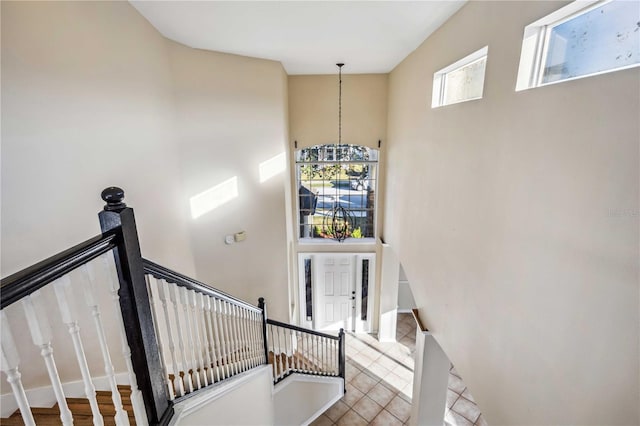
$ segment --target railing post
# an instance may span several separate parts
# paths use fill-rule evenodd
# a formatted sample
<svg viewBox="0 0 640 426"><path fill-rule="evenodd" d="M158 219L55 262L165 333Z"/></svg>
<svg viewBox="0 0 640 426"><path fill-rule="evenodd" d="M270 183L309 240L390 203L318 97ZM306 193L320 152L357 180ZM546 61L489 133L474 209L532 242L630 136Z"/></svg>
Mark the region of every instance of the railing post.
<svg viewBox="0 0 640 426"><path fill-rule="evenodd" d="M345 386L344 388L346 393L346 381L345 372L346 368L345 345L345 333L342 327L339 332L339 376L342 377L345 382Z"/></svg>
<svg viewBox="0 0 640 426"><path fill-rule="evenodd" d="M119 228L119 234L114 254L114 258L120 284L120 305L124 322L134 370L144 400L148 421L152 424L166 425L173 414L173 408L168 395L162 368L147 289L133 209L127 207L123 201L124 193L121 188L111 187L104 190L101 195L106 204L103 211L99 213L100 224L103 233Z"/></svg>
<svg viewBox="0 0 640 426"><path fill-rule="evenodd" d="M262 327L264 346L265 360L265 364L269 365L269 353L267 337L267 313L265 299L261 296L258 301L258 306L262 311ZM274 354L275 357L275 351Z"/></svg>

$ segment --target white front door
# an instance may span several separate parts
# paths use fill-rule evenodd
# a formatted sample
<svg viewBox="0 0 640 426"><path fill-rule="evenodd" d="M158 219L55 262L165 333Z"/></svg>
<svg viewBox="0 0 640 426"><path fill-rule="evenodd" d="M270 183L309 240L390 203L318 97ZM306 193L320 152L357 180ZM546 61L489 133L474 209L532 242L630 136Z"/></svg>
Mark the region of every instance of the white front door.
<svg viewBox="0 0 640 426"><path fill-rule="evenodd" d="M338 330L343 327L347 331L353 331L355 327L355 256L342 254L324 254L313 257L317 266L314 279L315 297L316 302L314 308L318 310L314 318L314 329L321 330Z"/></svg>

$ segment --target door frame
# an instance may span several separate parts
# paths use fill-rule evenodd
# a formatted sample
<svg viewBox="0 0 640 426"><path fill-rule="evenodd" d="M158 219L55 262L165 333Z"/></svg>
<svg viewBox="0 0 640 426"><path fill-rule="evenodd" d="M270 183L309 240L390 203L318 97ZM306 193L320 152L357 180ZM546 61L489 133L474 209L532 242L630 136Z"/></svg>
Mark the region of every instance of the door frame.
<svg viewBox="0 0 640 426"><path fill-rule="evenodd" d="M298 253L298 300L299 324L304 327L314 329L314 323L315 313L319 307L316 305L317 301L315 295L316 290L315 283L315 276L320 259L330 256L336 257L345 256L351 256L355 258L354 276L352 277L354 281L356 294L355 303L355 330L344 330L366 333L374 332L373 328L377 295L376 276L376 252L359 253L355 252L308 252L306 253ZM369 260L368 285L366 320L362 320L362 295L363 273L363 260ZM310 259L311 273L311 318L307 317L305 260Z"/></svg>

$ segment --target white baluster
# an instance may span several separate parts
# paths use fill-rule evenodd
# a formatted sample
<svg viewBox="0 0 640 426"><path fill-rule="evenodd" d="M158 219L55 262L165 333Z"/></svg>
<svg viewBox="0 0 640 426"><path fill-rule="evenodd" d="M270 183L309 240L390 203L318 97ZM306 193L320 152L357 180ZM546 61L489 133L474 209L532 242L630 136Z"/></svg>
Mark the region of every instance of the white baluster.
<svg viewBox="0 0 640 426"><path fill-rule="evenodd" d="M181 294L180 287L174 284L167 284L167 290L169 294L171 302L173 303L178 337L179 346L181 354L182 368L184 381L185 379L186 392L190 393L194 391L193 382L190 374L189 373L189 369L183 335L183 328L181 324L179 310L179 304L181 299L180 294Z"/></svg>
<svg viewBox="0 0 640 426"><path fill-rule="evenodd" d="M245 362L243 353L241 332L240 330L239 323L238 306L231 304L231 311L232 327L234 334L236 345L235 344L237 359L238 359L240 372L245 371L247 367Z"/></svg>
<svg viewBox="0 0 640 426"><path fill-rule="evenodd" d="M225 316L226 327L230 350L230 356L233 368L234 374L238 374L240 371L240 366L238 360L237 348L236 335L233 328L233 321L231 313L231 306L227 301L223 301Z"/></svg>
<svg viewBox="0 0 640 426"><path fill-rule="evenodd" d="M53 355L53 351L51 342L52 336L50 326L43 309L41 295L40 291L37 291L22 299L22 304L30 331L33 343L41 349L41 356L43 357L47 370L60 411L60 417L63 425L73 425L73 420L72 415L67 405L61 382L58 373Z"/></svg>
<svg viewBox="0 0 640 426"><path fill-rule="evenodd" d="M113 262L113 254L109 252L101 256L103 268L107 271L107 278L114 312L119 329L121 352L125 361L129 382L131 389L130 399L134 413L135 423L144 425L148 423L146 411L142 394L138 387L136 375L133 366L131 356L131 351L128 343L120 302L119 289L120 291L120 283L117 276L115 264Z"/></svg>
<svg viewBox="0 0 640 426"><path fill-rule="evenodd" d="M328 369L327 364L328 366L328 360L327 343L327 339L325 338L320 338L322 343L323 364L323 372L325 375Z"/></svg>
<svg viewBox="0 0 640 426"><path fill-rule="evenodd" d="M24 390L21 380L21 374L18 369L20 360L5 312L0 310L0 371L4 372L6 375L24 422L26 426L35 426L35 421L31 412L29 403Z"/></svg>
<svg viewBox="0 0 640 426"><path fill-rule="evenodd" d="M127 335L124 325L124 320L122 317L122 310L120 306L120 281L117 276L116 271L116 267L113 261L109 262L109 259L113 259L113 255L110 251L101 256L102 266L106 272L106 277L109 284L109 291L111 294L111 303L118 325L118 329L120 337L120 351L127 367L127 376L129 379L129 386L131 386L131 393L129 396L133 410L133 415L137 424L147 425L147 411L145 408L142 393L138 387L138 383L131 359L131 349L127 340Z"/></svg>
<svg viewBox="0 0 640 426"><path fill-rule="evenodd" d="M279 341L278 340L277 327L271 324L272 341L273 351L275 359L276 373L275 377L279 378L282 371L281 357Z"/></svg>
<svg viewBox="0 0 640 426"><path fill-rule="evenodd" d="M228 377L228 371L226 355L226 349L223 331L221 325L219 311L219 301L214 298L210 298L212 319L214 331L215 344L217 349L219 368L220 373L223 380Z"/></svg>
<svg viewBox="0 0 640 426"><path fill-rule="evenodd" d="M104 328L102 323L100 310L95 296L94 285L95 281L92 266L90 263L82 266L80 269L83 275L85 282L83 286L86 304L90 308L94 321L95 326L104 363L104 370L111 389L112 399L116 412L114 418L117 425L129 426L129 419L127 413L124 409L122 403L121 396L118 389L113 366L110 355Z"/></svg>
<svg viewBox="0 0 640 426"><path fill-rule="evenodd" d="M257 339L260 352L261 362L265 364L269 362L266 358L268 351L266 353L264 349L268 342L265 340L267 336L263 334L263 320L262 313L256 313L256 323L258 335L258 339Z"/></svg>
<svg viewBox="0 0 640 426"><path fill-rule="evenodd" d="M294 329L289 331L290 337L290 339L292 347L292 358L295 370L298 371L300 370L300 359L298 355L298 350L297 333Z"/></svg>
<svg viewBox="0 0 640 426"><path fill-rule="evenodd" d="M187 337L188 339L189 360L191 363L192 369L192 376L194 379L194 385L196 389L200 389L202 386L199 375L197 371L197 365L195 353L195 348L192 324L190 314L190 310L189 291L184 287L180 287L180 294L181 302L183 305Z"/></svg>
<svg viewBox="0 0 640 426"><path fill-rule="evenodd" d="M240 310L243 333L244 342L243 346L245 349L245 356L247 360L249 367L251 368L255 367L253 356L253 352L252 341L250 333L250 325L248 316L249 312L245 308L241 308Z"/></svg>
<svg viewBox="0 0 640 426"><path fill-rule="evenodd" d="M209 383L213 384L216 380L216 375L215 371L217 370L212 360L213 348L211 337L211 328L209 312L211 307L207 310L206 302L208 297L201 293L197 293L197 300L199 312L199 317L201 318L203 342L204 355L208 373L208 377ZM215 355L213 355L213 360L215 360Z"/></svg>
<svg viewBox="0 0 640 426"><path fill-rule="evenodd" d="M195 344L196 359L198 363L197 373L200 377L201 382L203 387L208 385L208 378L204 367L205 367L203 356L203 347L201 337L201 328L200 321L201 313L198 308L198 294L193 290L189 290L189 300L191 309L192 317L193 333Z"/></svg>
<svg viewBox="0 0 640 426"><path fill-rule="evenodd" d="M229 328L225 302L223 300L219 300L219 311L221 327L224 342L223 346L225 350L225 363L227 364L228 372L228 377L236 374L233 353L232 345Z"/></svg>
<svg viewBox="0 0 640 426"><path fill-rule="evenodd" d="M167 380L167 385L172 400L174 397L174 388L179 397L184 395L184 389L176 355L176 346L173 340L173 334L171 330L171 320L169 317L169 308L167 304L168 283L162 280L155 279L156 287L158 290L158 297L162 306L162 311L164 314L164 322L167 329L167 337L169 340L169 353L171 356L171 364L173 368L173 386L169 380L169 375L166 371L164 372L165 380ZM146 275L147 285L149 288L149 297L153 306L153 313L155 310L155 300L152 296L152 287L151 282L152 278ZM160 347L160 330L154 321L155 330L158 337L158 344ZM165 365L162 348L160 349L161 363L164 367Z"/></svg>
<svg viewBox="0 0 640 426"><path fill-rule="evenodd" d="M285 376L290 372L291 366L289 358L289 353L287 337L287 329L285 328L281 328L282 339L284 348L285 360L285 370L284 374Z"/></svg>
<svg viewBox="0 0 640 426"><path fill-rule="evenodd" d="M248 369L254 367L252 360L252 354L250 346L250 341L247 328L247 313L245 308L239 308L239 314L240 318L241 330L243 342L243 349L244 355Z"/></svg>
<svg viewBox="0 0 640 426"><path fill-rule="evenodd" d="M249 316L251 335L252 346L254 361L254 365L260 365L260 355L261 353L259 349L257 328L256 313L250 310Z"/></svg>
<svg viewBox="0 0 640 426"><path fill-rule="evenodd" d="M259 354L257 344L255 324L254 315L254 311L247 311L247 322L249 334L249 342L251 350L252 363L254 367L260 364L259 358Z"/></svg>
<svg viewBox="0 0 640 426"><path fill-rule="evenodd" d="M163 377L167 386L170 400L174 400L176 391L180 397L184 394L184 389L180 386L181 382L175 356L175 348L173 342L172 335L167 306L163 282L153 278L149 275L145 275L145 279L147 286L147 290L151 307L151 313L158 345L160 359L163 372ZM158 324L160 320L156 315L157 309L156 299L158 298L161 300L169 342L169 350L172 358L173 364L174 379L172 384L169 376L164 355L163 344ZM152 280L156 282L158 297L154 296Z"/></svg>
<svg viewBox="0 0 640 426"><path fill-rule="evenodd" d="M73 304L68 302L74 298L71 289L71 283L68 274L53 282L53 287L61 314L63 322L67 327L72 340L76 357L83 381L85 394L89 402L93 418L93 424L96 426L102 426L104 423L103 418L99 410L96 394L95 387L92 381L83 346L79 331L80 329L77 319L77 313Z"/></svg>

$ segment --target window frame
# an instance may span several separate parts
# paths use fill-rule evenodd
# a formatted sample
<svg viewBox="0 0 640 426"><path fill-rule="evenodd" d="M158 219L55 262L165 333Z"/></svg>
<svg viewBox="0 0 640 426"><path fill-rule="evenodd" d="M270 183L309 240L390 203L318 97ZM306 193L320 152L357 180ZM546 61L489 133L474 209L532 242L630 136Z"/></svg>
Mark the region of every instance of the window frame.
<svg viewBox="0 0 640 426"><path fill-rule="evenodd" d="M301 183L299 176L298 166L311 165L359 164L366 165L373 165L375 169L375 178L369 177L369 180L374 182L374 186L373 229L373 237L368 237L358 238L348 237L340 243L332 238L322 238L304 237L300 235L300 226L304 225L301 223L300 200L299 194L295 196L296 220L296 235L298 244L303 245L368 245L375 244L378 237L378 222L379 208L378 210L379 173L381 150L370 146L344 143L339 147L337 143L327 143L299 148L294 151L294 168L293 166L295 188L294 193L298 194L299 187ZM336 160L336 154L345 147L343 146L357 146L362 148L366 148L375 152L375 159L350 160ZM307 149L311 149L316 147L322 147L322 152L326 153L329 148L332 152L332 160L319 160L321 159L307 161L299 160L299 152Z"/></svg>
<svg viewBox="0 0 640 426"><path fill-rule="evenodd" d="M464 102L482 99L484 95L484 87L486 72L486 61L482 79L482 91L480 96L461 100L449 103L444 103L445 99L447 75L478 62L482 60L488 61L488 45L479 49L446 67L434 73L432 91L432 109L449 105L453 105Z"/></svg>
<svg viewBox="0 0 640 426"><path fill-rule="evenodd" d="M554 28L591 11L614 1L615 0L576 0L571 3L526 26L524 30L519 67L516 86L516 91L519 91L561 83L636 67L640 66L640 63L631 64L568 78L543 83L544 69L546 65L550 36Z"/></svg>

